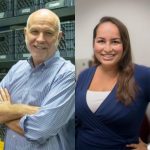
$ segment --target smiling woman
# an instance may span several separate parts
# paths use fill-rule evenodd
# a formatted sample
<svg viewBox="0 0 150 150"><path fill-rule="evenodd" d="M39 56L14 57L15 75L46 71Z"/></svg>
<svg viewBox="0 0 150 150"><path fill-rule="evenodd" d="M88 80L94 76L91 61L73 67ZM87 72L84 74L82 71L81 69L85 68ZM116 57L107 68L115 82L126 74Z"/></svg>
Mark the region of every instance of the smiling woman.
<svg viewBox="0 0 150 150"><path fill-rule="evenodd" d="M114 24L110 22L107 22L102 24L98 27L96 36L94 40L93 46L95 51L95 55L99 62L104 65L110 67L115 67L118 62L118 59L119 61L121 57L123 52L123 45L120 36L118 28Z"/></svg>
<svg viewBox="0 0 150 150"><path fill-rule="evenodd" d="M95 62L98 66L100 64L101 71L103 69L102 74L106 73L105 77L106 75L107 77L107 72L111 72L117 79L119 81L118 83L117 96L119 100L126 104L130 103L134 98L137 88L134 82L133 73L133 69L134 67L132 62L131 49L129 34L127 29L125 25L119 20L115 18L111 17L103 17L100 21L96 26L93 33L93 40L94 56ZM96 40L100 38L100 42ZM107 78L106 81L110 82L111 83ZM105 85L106 83L102 84ZM103 43L98 43L101 42ZM104 82L99 82L102 83Z"/></svg>
<svg viewBox="0 0 150 150"><path fill-rule="evenodd" d="M136 150L146 150L146 144L142 143L139 139L139 134L140 126L144 117L145 112L147 105L150 100L150 68L143 66L135 64L132 61L130 40L127 28L121 21L116 18L107 16L108 17L103 17L94 29L93 34L93 41L94 57L96 65L84 71L80 74L77 82L76 91L76 150L81 150L85 149L90 150L128 150L132 148Z"/></svg>

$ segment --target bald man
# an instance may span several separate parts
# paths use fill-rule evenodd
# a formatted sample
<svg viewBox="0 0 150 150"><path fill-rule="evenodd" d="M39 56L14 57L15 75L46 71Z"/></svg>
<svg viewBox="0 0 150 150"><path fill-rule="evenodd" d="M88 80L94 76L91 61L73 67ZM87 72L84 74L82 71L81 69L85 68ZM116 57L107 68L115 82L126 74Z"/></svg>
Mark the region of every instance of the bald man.
<svg viewBox="0 0 150 150"><path fill-rule="evenodd" d="M27 20L27 24L24 30L25 36L25 40L27 48L31 55L31 57L27 60L22 60L13 66L8 73L4 78L0 84L0 123L7 125L7 130L5 140L5 150L74 150L74 111L75 77L75 70L74 65L60 57L57 47L62 34L60 27L60 21L57 15L51 11L46 9L41 9L32 13Z"/></svg>

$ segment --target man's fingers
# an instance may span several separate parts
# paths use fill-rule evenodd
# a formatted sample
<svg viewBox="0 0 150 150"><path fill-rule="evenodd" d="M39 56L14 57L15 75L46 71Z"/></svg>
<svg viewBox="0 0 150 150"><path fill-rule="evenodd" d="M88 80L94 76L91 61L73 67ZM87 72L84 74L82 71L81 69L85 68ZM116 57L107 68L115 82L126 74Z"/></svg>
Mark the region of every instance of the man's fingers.
<svg viewBox="0 0 150 150"><path fill-rule="evenodd" d="M10 99L11 101L10 96L7 89L5 87L4 90L7 100L10 101Z"/></svg>
<svg viewBox="0 0 150 150"><path fill-rule="evenodd" d="M2 100L5 101L7 100L4 90L2 88L0 89Z"/></svg>
<svg viewBox="0 0 150 150"><path fill-rule="evenodd" d="M4 89L1 88L0 90L1 96L3 101L7 101L7 99Z"/></svg>
<svg viewBox="0 0 150 150"><path fill-rule="evenodd" d="M3 99L0 93L0 104L3 100Z"/></svg>

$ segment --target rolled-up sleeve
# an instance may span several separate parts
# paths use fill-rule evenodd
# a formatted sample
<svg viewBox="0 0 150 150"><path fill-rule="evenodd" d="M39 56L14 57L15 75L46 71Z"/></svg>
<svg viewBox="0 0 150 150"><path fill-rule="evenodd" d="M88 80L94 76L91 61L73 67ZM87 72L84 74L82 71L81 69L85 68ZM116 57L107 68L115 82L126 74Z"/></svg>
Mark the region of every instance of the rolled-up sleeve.
<svg viewBox="0 0 150 150"><path fill-rule="evenodd" d="M69 121L73 116L74 118L75 105L74 107L75 101L75 73L73 72L68 72L56 79L52 85L49 92L44 99L41 106L40 110L36 114L32 115L27 115L21 118L20 122L20 126L24 131L24 135L28 140L37 142L41 144L42 144L47 141L46 140L52 136L56 135Z"/></svg>

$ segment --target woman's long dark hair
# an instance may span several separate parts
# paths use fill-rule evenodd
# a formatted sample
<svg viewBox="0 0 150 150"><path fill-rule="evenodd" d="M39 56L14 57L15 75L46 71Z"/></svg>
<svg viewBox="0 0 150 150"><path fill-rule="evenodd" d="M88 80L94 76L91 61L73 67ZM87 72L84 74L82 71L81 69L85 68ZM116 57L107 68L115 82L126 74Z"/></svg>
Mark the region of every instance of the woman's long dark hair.
<svg viewBox="0 0 150 150"><path fill-rule="evenodd" d="M121 58L119 62L118 61L118 66L119 76L117 84L117 98L126 105L130 104L134 99L138 88L136 85L134 77L134 66L132 61L131 48L130 40L128 31L126 27L122 22L117 19L113 17L106 16L105 18L104 16L96 26L94 29L93 34L93 44L96 37L98 27L103 23L108 22L110 22L116 25L119 31L122 43L123 43L123 53ZM95 55L94 57L94 61L96 65L100 65L100 63L96 57Z"/></svg>

